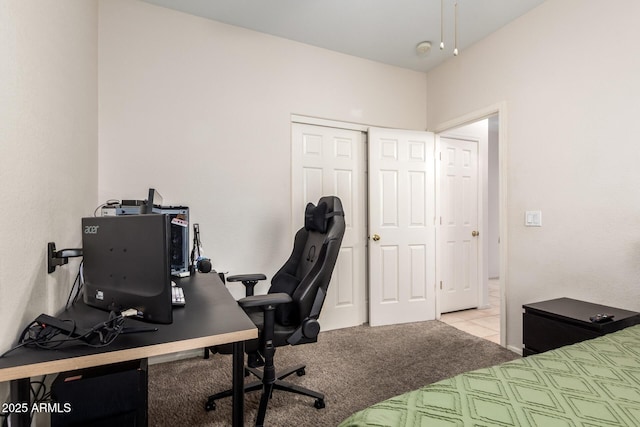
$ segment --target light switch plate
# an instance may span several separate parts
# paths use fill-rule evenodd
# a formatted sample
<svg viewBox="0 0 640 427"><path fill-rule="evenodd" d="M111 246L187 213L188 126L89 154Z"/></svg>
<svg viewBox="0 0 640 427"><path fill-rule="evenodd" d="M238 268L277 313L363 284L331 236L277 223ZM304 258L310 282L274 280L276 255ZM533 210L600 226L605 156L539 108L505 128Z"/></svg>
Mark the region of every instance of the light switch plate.
<svg viewBox="0 0 640 427"><path fill-rule="evenodd" d="M541 227L542 225L542 218L541 220L542 215L541 211L526 211L525 214L525 226L537 227Z"/></svg>

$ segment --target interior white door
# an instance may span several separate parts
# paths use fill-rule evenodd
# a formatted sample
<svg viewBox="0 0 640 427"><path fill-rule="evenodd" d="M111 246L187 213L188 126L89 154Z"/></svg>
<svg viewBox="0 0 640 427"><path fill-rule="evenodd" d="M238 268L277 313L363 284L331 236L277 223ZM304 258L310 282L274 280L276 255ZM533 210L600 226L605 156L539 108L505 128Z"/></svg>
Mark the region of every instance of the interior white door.
<svg viewBox="0 0 640 427"><path fill-rule="evenodd" d="M365 182L366 154L366 138L364 133L359 131L305 124L292 123L292 216L294 231L304 226L304 211L307 203L317 203L320 197L326 195L336 195L341 199L345 213L345 233L319 321L323 330L335 329L359 325L366 322L366 190Z"/></svg>
<svg viewBox="0 0 640 427"><path fill-rule="evenodd" d="M370 300L369 321L372 326L429 320L435 319L435 158L434 154L435 138L433 133L388 129L370 128L369 133L369 288Z"/></svg>
<svg viewBox="0 0 640 427"><path fill-rule="evenodd" d="M442 264L441 276L440 309L442 313L478 307L480 295L480 279L478 271L478 251L480 239L478 225L478 141L440 137L441 159L441 252L440 257Z"/></svg>

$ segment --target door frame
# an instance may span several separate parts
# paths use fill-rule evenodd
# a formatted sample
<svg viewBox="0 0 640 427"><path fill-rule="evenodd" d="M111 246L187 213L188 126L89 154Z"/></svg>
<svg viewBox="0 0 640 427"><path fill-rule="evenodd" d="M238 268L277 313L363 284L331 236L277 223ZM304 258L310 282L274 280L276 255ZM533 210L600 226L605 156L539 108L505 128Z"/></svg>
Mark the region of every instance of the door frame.
<svg viewBox="0 0 640 427"><path fill-rule="evenodd" d="M500 244L499 251L500 273L500 342L502 346L506 346L507 340L507 317L506 292L509 282L508 271L508 193L508 145L507 122L507 105L506 100L477 110L464 115L438 124L434 127L433 132L437 135L457 127L475 122L495 115L499 117L498 134L499 143L498 150L498 168L499 214L500 220L499 232ZM436 315L439 319L440 312L439 299L435 298L438 303ZM436 142L439 146L439 137ZM487 256L487 254L483 252L483 256Z"/></svg>
<svg viewBox="0 0 640 427"><path fill-rule="evenodd" d="M371 126L348 122L343 122L334 120L319 118L308 116L292 114L290 118L290 122L293 123L321 126L342 129L359 131L367 133Z"/></svg>

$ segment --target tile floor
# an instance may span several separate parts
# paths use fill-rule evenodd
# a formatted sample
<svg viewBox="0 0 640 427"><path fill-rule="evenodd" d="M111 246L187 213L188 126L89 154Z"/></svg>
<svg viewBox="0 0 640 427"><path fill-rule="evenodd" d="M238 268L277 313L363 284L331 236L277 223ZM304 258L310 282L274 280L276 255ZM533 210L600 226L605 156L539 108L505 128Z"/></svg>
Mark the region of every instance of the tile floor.
<svg viewBox="0 0 640 427"><path fill-rule="evenodd" d="M500 344L500 284L498 279L491 279L489 282L489 301L490 307L485 309L473 309L441 314L441 321L455 327L472 335Z"/></svg>

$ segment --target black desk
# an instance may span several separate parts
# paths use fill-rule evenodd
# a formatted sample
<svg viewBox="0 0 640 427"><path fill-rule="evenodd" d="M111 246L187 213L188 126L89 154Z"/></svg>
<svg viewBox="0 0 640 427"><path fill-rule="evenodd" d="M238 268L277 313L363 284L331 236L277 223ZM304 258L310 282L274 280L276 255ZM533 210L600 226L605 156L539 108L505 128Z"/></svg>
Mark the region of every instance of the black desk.
<svg viewBox="0 0 640 427"><path fill-rule="evenodd" d="M85 346L76 346L53 350L19 348L0 360L0 382L11 381L12 402L29 402L30 394L29 381L31 377L145 358L233 342L233 426L243 426L244 341L257 338L258 334L256 327L237 304L217 274L198 274L194 276L177 280L177 284L184 289L186 306L174 309L172 325L153 325L129 319L125 320L125 326L139 327L150 326L158 327L158 331L120 335L111 345L103 348L93 348ZM79 327L88 328L107 319L108 313L87 306L79 301L75 306L59 315L63 319L74 319ZM29 426L29 414L12 414L14 425Z"/></svg>

